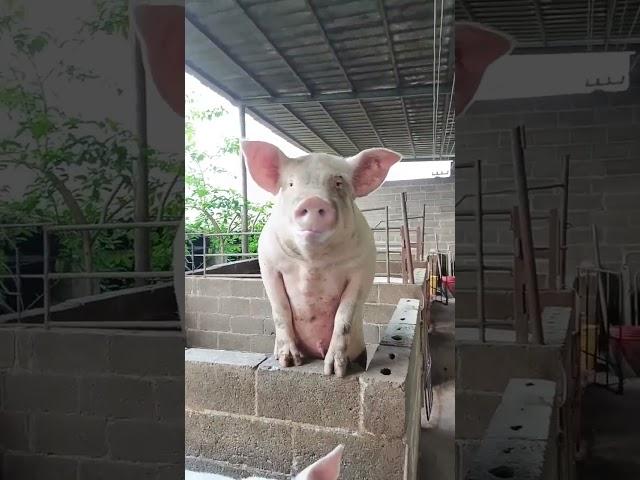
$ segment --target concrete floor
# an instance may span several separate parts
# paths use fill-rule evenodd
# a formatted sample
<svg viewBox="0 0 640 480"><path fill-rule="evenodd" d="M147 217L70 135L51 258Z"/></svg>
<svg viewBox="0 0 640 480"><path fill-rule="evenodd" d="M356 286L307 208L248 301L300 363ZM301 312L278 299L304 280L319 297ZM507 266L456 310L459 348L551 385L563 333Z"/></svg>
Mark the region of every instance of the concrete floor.
<svg viewBox="0 0 640 480"><path fill-rule="evenodd" d="M583 403L583 428L585 439L586 454L584 459L578 463L578 480L589 480L613 479L618 480L640 480L640 378L625 379L624 394L618 395L605 389L591 386L587 388Z"/></svg>
<svg viewBox="0 0 640 480"><path fill-rule="evenodd" d="M432 316L436 325L436 330L430 336L430 343L432 354L432 378L434 398L431 419L427 422L426 417L423 412L420 446L419 480L453 480L455 476L455 376L455 330L454 326L455 310L455 300L447 305L436 303L432 304Z"/></svg>

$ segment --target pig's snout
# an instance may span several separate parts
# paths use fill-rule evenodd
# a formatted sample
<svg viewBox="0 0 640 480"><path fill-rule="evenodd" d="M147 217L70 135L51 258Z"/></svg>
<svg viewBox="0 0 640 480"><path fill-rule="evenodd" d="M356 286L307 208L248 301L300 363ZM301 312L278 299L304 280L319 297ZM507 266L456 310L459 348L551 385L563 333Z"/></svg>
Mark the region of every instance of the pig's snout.
<svg viewBox="0 0 640 480"><path fill-rule="evenodd" d="M332 204L318 197L310 197L299 203L295 210L294 215L296 222L301 231L312 233L322 233L334 228L336 217L335 209Z"/></svg>

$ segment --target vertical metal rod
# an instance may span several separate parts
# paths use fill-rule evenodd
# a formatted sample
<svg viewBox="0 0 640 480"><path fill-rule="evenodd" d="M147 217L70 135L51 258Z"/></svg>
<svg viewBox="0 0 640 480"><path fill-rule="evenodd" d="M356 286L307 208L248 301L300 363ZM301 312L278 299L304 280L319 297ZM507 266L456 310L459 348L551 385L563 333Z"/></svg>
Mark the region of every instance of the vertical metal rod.
<svg viewBox="0 0 640 480"><path fill-rule="evenodd" d="M385 230L386 238L386 263L387 283L391 283L390 280L390 241L389 218L389 206L385 204L385 214L386 218L385 222L386 226Z"/></svg>
<svg viewBox="0 0 640 480"><path fill-rule="evenodd" d="M207 263L206 259L207 259L206 255L207 251L207 244L206 239L207 237L205 232L203 235L203 276L206 277L207 271Z"/></svg>
<svg viewBox="0 0 640 480"><path fill-rule="evenodd" d="M407 198L407 193L402 191L401 196L401 201L403 221L406 238L407 255L409 279L412 285L415 281L413 266L413 261L411 249L410 233L408 224L407 205L406 206Z"/></svg>
<svg viewBox="0 0 640 480"><path fill-rule="evenodd" d="M242 183L242 194L243 198L242 213L242 232L248 232L248 208L247 185L247 172L243 154L240 148L241 173ZM246 108L244 104L239 105L240 134L240 138L244 139L246 135ZM248 236L242 233L241 238L242 253L244 254L248 253Z"/></svg>
<svg viewBox="0 0 640 480"><path fill-rule="evenodd" d="M424 261L425 259L424 250L425 250L426 228L426 204L423 204L422 227L422 245L421 260ZM427 252L428 254L428 249Z"/></svg>
<svg viewBox="0 0 640 480"><path fill-rule="evenodd" d="M569 177L570 155L567 154L564 158L563 165L563 177L562 181L563 185L562 194L561 226L560 231L560 289L563 290L566 288L566 274L567 252L566 246L567 240L568 218Z"/></svg>
<svg viewBox="0 0 640 480"><path fill-rule="evenodd" d="M21 280L20 255L17 246L14 246L15 252L16 276L16 281L15 279L16 287L16 292L17 296L16 300L16 304L18 316L18 324L22 323L21 322L23 305L22 295Z"/></svg>
<svg viewBox="0 0 640 480"><path fill-rule="evenodd" d="M540 345L544 344L544 336L542 326L538 285L530 212L523 145L523 127L516 127L511 134L514 173L519 207L519 218L523 259L528 293L528 309L529 317L533 325L533 340Z"/></svg>
<svg viewBox="0 0 640 480"><path fill-rule="evenodd" d="M525 312L525 301L526 297L525 290L525 283L523 279L522 257L521 236L519 225L519 218L518 207L513 207L511 218L514 247L513 267L514 285L514 319L516 335L516 342L522 344L527 344L529 337L529 327Z"/></svg>
<svg viewBox="0 0 640 480"><path fill-rule="evenodd" d="M49 328L50 306L49 274L49 233L45 226L43 229L43 269L43 299L44 321L44 326L47 330Z"/></svg>
<svg viewBox="0 0 640 480"><path fill-rule="evenodd" d="M559 253L561 249L559 247L559 234L558 229L559 225L558 214L558 210L555 208L550 210L548 224L548 288L552 290L558 290L559 285L558 278L558 273Z"/></svg>
<svg viewBox="0 0 640 480"><path fill-rule="evenodd" d="M476 210L475 214L476 220L476 258L477 266L476 273L477 295L477 313L480 325L479 334L479 338L480 342L485 343L486 339L485 311L484 294L484 268L483 237L482 178L481 161L477 159L475 163L476 183Z"/></svg>

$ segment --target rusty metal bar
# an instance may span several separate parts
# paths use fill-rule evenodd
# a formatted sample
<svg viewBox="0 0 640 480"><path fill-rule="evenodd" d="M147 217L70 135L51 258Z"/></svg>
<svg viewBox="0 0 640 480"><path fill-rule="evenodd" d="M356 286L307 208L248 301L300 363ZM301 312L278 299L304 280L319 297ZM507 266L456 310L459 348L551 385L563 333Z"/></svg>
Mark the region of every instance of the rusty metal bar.
<svg viewBox="0 0 640 480"><path fill-rule="evenodd" d="M544 334L542 328L539 294L536 269L534 247L531 223L527 183L523 144L524 127L516 127L512 132L511 138L513 154L513 164L519 208L518 207L520 229L522 234L521 242L528 296L527 296L529 317L533 325L533 333L534 341L539 344L544 344Z"/></svg>
<svg viewBox="0 0 640 480"><path fill-rule="evenodd" d="M514 283L514 322L516 338L516 342L522 344L527 344L529 336L529 326L528 321L525 315L526 288L523 276L523 270L521 240L521 235L519 223L519 218L518 207L513 207L511 219L511 223L513 234L513 265L514 273L513 277Z"/></svg>
<svg viewBox="0 0 640 480"><path fill-rule="evenodd" d="M554 208L550 210L550 214L548 230L548 264L548 289L557 290L559 285L558 278L558 264L560 252L559 243L559 229L558 210Z"/></svg>
<svg viewBox="0 0 640 480"><path fill-rule="evenodd" d="M560 258L560 289L564 290L566 287L566 274L567 252L566 253L567 243L568 215L569 180L570 155L567 154L564 158L563 165L563 185L561 213L560 244L561 249Z"/></svg>
<svg viewBox="0 0 640 480"><path fill-rule="evenodd" d="M480 159L475 161L476 187L476 273L477 295L477 313L480 327L479 330L479 339L481 343L486 343L486 331L484 277L483 229L482 188L482 168ZM457 270L460 271L459 267Z"/></svg>
<svg viewBox="0 0 640 480"><path fill-rule="evenodd" d="M415 278L413 268L413 261L411 249L411 243L410 239L408 222L406 200L407 202L407 193L402 191L401 196L401 202L403 221L404 230L406 235L406 246L408 254L408 277L412 285L415 283Z"/></svg>
<svg viewBox="0 0 640 480"><path fill-rule="evenodd" d="M241 172L242 192L242 230L246 232L248 229L248 204L247 181L247 173L244 155L241 148L240 151ZM246 108L244 104L239 104L240 139L244 139L246 136ZM248 253L248 240L246 235L241 235L241 243L242 253Z"/></svg>
<svg viewBox="0 0 640 480"><path fill-rule="evenodd" d="M422 243L423 249L421 255L421 260L424 261L426 257L425 256L424 252L426 233L426 204L423 204L422 226Z"/></svg>
<svg viewBox="0 0 640 480"><path fill-rule="evenodd" d="M385 226L386 238L386 263L387 283L390 283L390 238L389 231L390 233L389 220L389 208L387 204L384 208L385 208L386 222L385 221L386 228Z"/></svg>

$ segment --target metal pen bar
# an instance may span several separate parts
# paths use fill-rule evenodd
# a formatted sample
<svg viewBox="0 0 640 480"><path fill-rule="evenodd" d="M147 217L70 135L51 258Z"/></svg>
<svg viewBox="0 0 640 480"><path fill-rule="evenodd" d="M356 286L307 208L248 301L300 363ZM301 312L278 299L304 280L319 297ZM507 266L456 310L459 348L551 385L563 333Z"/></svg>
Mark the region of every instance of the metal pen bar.
<svg viewBox="0 0 640 480"><path fill-rule="evenodd" d="M82 231L105 230L130 229L135 228L148 228L171 227L176 227L180 225L181 221L160 221L156 222L140 222L118 223L92 224L80 224L58 225L53 225L45 226L44 229L49 232L68 231Z"/></svg>
<svg viewBox="0 0 640 480"><path fill-rule="evenodd" d="M174 273L173 271L162 271L150 272L144 271L146 272L84 272L62 273L47 273L46 278L55 280L58 279L75 279L79 278L90 279L124 279L147 278L168 278L173 277Z"/></svg>
<svg viewBox="0 0 640 480"><path fill-rule="evenodd" d="M540 345L544 344L537 277L530 213L523 143L524 131L522 127L516 127L512 132L511 136L514 172L519 208L518 208L522 250L525 270L525 276L527 285L529 310L530 319L533 324L533 340Z"/></svg>
<svg viewBox="0 0 640 480"><path fill-rule="evenodd" d="M43 301L44 315L43 317L45 330L49 328L50 307L51 298L50 300L49 279L49 233L45 228L43 231L43 261L44 259L43 268Z"/></svg>
<svg viewBox="0 0 640 480"><path fill-rule="evenodd" d="M404 220L404 229L406 238L407 254L407 258L409 279L412 285L415 283L415 278L413 268L413 260L411 252L411 244L409 232L407 213L407 193L402 191L401 196L401 201L402 213Z"/></svg>
<svg viewBox="0 0 640 480"><path fill-rule="evenodd" d="M563 291L566 287L566 269L567 255L566 251L568 222L568 207L569 185L569 177L570 157L567 153L564 158L563 165L563 185L561 213L560 240L560 245L561 249L560 256L560 270L559 274L560 278L560 287Z"/></svg>
<svg viewBox="0 0 640 480"><path fill-rule="evenodd" d="M385 207L385 213L386 221L385 225L386 239L386 263L387 283L391 283L390 276L390 237L389 214L389 208L387 204Z"/></svg>
<svg viewBox="0 0 640 480"><path fill-rule="evenodd" d="M153 329L158 328L180 328L180 322L176 321L107 321L103 322L91 321L50 321L50 326L58 328L103 328L107 329L128 328L134 328L138 329L149 328Z"/></svg>
<svg viewBox="0 0 640 480"><path fill-rule="evenodd" d="M479 318L480 327L479 334L479 339L481 343L486 343L486 334L484 293L484 260L483 245L482 186L482 169L480 160L476 160L475 164L476 184L476 236L476 263L477 269L476 273L477 295L477 311Z"/></svg>

